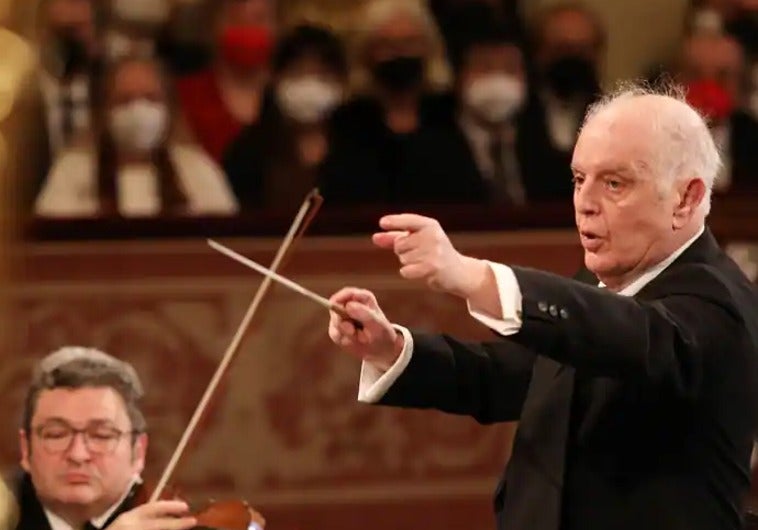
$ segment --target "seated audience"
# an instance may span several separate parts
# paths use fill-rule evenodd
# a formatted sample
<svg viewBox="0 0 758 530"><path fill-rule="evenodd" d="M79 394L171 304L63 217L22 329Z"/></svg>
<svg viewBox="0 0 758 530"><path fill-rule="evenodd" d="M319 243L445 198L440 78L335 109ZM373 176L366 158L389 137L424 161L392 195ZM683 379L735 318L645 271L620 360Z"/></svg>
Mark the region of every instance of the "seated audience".
<svg viewBox="0 0 758 530"><path fill-rule="evenodd" d="M536 14L536 21L532 31L534 60L535 64L534 82L520 131L528 151L525 155L534 163L535 171L558 179L571 180L570 161L577 134L587 107L600 93L599 81L605 50L605 28L596 14L579 2L560 2L544 8Z"/></svg>
<svg viewBox="0 0 758 530"><path fill-rule="evenodd" d="M222 0L214 2L216 20L211 23L216 45L215 56L211 64L198 72L178 79L177 86L182 114L190 133L215 161L221 163L229 145L238 135L244 126L258 122L260 118L268 79L268 65L270 53L274 43L275 17L274 0Z"/></svg>
<svg viewBox="0 0 758 530"><path fill-rule="evenodd" d="M327 123L333 109L342 102L346 88L347 68L345 53L339 39L327 30L311 26L300 26L285 35L278 44L272 58L272 102L266 106L268 110L259 123L248 125L227 151L224 161L224 168L237 197L245 208L262 206L291 208L300 204L306 193L316 185L318 172L328 150Z"/></svg>
<svg viewBox="0 0 758 530"><path fill-rule="evenodd" d="M91 113L94 97L98 90L94 85L100 74L100 41L96 21L99 8L93 0L43 0L39 3L40 37L39 108L31 118L42 136L39 150L34 155L39 161L35 183L29 186L28 195L35 195L51 164L62 150L87 138L91 130Z"/></svg>
<svg viewBox="0 0 758 530"><path fill-rule="evenodd" d="M432 16L420 2L404 0L378 0L367 4L360 20L365 25L360 30L356 52L358 61L353 70L355 90L360 94L333 115L330 151L323 168L321 189L326 200L333 203L407 203L478 202L484 200L486 191L480 179L455 164L466 159L460 154L461 145L455 130L449 98L440 91L449 84L449 72L440 38Z"/></svg>
<svg viewBox="0 0 758 530"><path fill-rule="evenodd" d="M36 201L36 213L41 216L56 217L118 216L137 217L164 215L228 215L236 212L237 204L220 168L201 151L193 146L176 145L171 141L172 117L169 100L170 91L157 63L147 59L127 59L115 64L104 83L103 108L98 111L97 149L72 150L62 155L55 163Z"/></svg>
<svg viewBox="0 0 758 530"><path fill-rule="evenodd" d="M748 188L758 189L758 121L744 109L746 98L746 78L744 54L737 40L725 34L699 32L688 37L683 44L680 68L680 74L688 89L687 100L707 117L712 133L722 155L722 168L713 187L716 192L735 191Z"/></svg>
<svg viewBox="0 0 758 530"><path fill-rule="evenodd" d="M534 200L568 197L572 194L571 181L545 170L542 161L530 156L530 148L521 130L529 125L522 122L530 117L524 111L527 98L527 78L524 55L517 31L498 21L491 9L483 5L474 5L454 12L459 21L458 34L451 37L451 54L456 71L457 103L458 107L457 124L464 140L474 169L487 186L490 201L499 204L523 205Z"/></svg>
<svg viewBox="0 0 758 530"><path fill-rule="evenodd" d="M689 28L692 33L702 32L725 33L735 38L742 47L745 57L747 75L746 80L746 110L751 113L754 119L758 119L758 3L754 0L692 0L689 18Z"/></svg>

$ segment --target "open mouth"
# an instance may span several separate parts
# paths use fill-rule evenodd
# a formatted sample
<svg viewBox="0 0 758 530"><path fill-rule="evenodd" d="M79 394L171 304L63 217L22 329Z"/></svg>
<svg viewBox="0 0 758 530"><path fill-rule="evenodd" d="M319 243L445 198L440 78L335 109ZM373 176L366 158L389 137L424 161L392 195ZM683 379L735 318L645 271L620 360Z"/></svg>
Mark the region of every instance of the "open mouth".
<svg viewBox="0 0 758 530"><path fill-rule="evenodd" d="M580 236L581 242L584 248L588 250L594 250L600 247L602 243L602 238L595 233L587 231L581 231Z"/></svg>

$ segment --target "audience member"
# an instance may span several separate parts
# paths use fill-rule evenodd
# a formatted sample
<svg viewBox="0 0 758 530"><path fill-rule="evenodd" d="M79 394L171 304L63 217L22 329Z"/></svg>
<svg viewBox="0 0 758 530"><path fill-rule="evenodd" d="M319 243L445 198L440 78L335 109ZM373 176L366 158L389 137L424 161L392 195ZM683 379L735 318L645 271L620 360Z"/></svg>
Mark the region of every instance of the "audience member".
<svg viewBox="0 0 758 530"><path fill-rule="evenodd" d="M221 162L227 148L245 126L259 121L268 75L269 56L274 42L275 19L274 0L222 0L214 3L216 10L216 19L213 24L216 43L216 54L210 66L194 74L180 78L177 83L179 99L184 117L191 133L214 160Z"/></svg>
<svg viewBox="0 0 758 530"><path fill-rule="evenodd" d="M98 33L96 7L92 0L42 0L39 8L40 30L40 88L44 110L40 114L39 130L45 137L44 152L35 154L45 161L40 180L49 167L50 162L65 148L85 138L90 133L92 99L97 90L93 84L98 78L100 67L100 46Z"/></svg>
<svg viewBox="0 0 758 530"><path fill-rule="evenodd" d="M130 58L115 64L104 83L103 108L98 111L97 149L71 150L63 155L54 165L37 200L36 213L41 216L57 217L112 216L139 217L160 215L229 215L237 210L236 202L219 167L200 150L192 146L179 146L171 141L173 114L169 106L169 90L157 62L148 59Z"/></svg>
<svg viewBox="0 0 758 530"><path fill-rule="evenodd" d="M332 125L331 149L323 168L322 192L327 200L337 203L371 203L473 202L483 200L485 192L480 179L473 178L453 162L463 159L460 154L452 151L461 147L454 129L449 97L441 95L440 90L449 85L449 70L438 31L431 14L420 2L407 0L377 0L368 3L360 19L363 24L355 52L357 60L352 73L357 97L335 112Z"/></svg>
<svg viewBox="0 0 758 530"><path fill-rule="evenodd" d="M758 188L758 122L743 108L746 99L745 86L745 57L738 41L734 38L725 34L699 32L688 37L683 44L680 68L680 74L688 87L688 101L708 117L711 131L722 155L722 167L713 189L723 192L731 189Z"/></svg>
<svg viewBox="0 0 758 530"><path fill-rule="evenodd" d="M328 151L327 122L334 108L342 102L346 90L347 74L347 61L341 41L328 30L312 26L298 26L281 39L272 57L272 103L265 106L268 110L259 123L248 125L227 151L224 161L224 168L238 198L245 208L265 206L290 208L300 204L304 195L316 185L319 168Z"/></svg>
<svg viewBox="0 0 758 530"><path fill-rule="evenodd" d="M599 80L605 47L605 29L600 19L581 3L565 2L550 6L537 13L536 23L533 29L535 70L535 82L520 132L528 150L526 156L535 162L535 172L552 175L556 179L571 180L570 159L582 118L588 105L594 100L600 91Z"/></svg>
<svg viewBox="0 0 758 530"><path fill-rule="evenodd" d="M747 110L752 114L754 118L758 120L758 3L754 0L693 0L690 14L689 26L691 32L712 32L719 33L724 32L734 37L740 44L746 56L746 66L747 76L746 81L747 93L745 102Z"/></svg>
<svg viewBox="0 0 758 530"><path fill-rule="evenodd" d="M525 117L524 109L527 98L527 79L523 49L516 30L510 29L497 19L487 5L474 5L453 12L459 21L458 34L451 36L451 54L456 72L457 102L459 106L457 121L462 136L465 140L476 171L488 186L490 202L523 205L530 200L571 196L571 182L545 171L537 159L529 156L529 147L520 131Z"/></svg>

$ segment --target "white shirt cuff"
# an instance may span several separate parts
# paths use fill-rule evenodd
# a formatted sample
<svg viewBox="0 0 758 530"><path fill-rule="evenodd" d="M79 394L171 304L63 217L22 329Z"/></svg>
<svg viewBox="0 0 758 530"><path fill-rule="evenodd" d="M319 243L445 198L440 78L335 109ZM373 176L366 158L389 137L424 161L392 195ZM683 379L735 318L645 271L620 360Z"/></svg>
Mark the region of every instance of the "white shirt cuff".
<svg viewBox="0 0 758 530"><path fill-rule="evenodd" d="M520 330L522 323L522 294L515 275L511 268L502 264L487 262L493 272L495 278L502 310L502 314L499 318L472 310L470 303L467 300L467 305L470 315L485 325L501 335L513 335Z"/></svg>
<svg viewBox="0 0 758 530"><path fill-rule="evenodd" d="M410 362L413 350L413 339L411 333L407 328L397 325L392 326L403 335L404 341L404 346L397 360L386 372L365 361L362 363L358 396L358 401L366 403L376 403L382 399L389 389L403 372Z"/></svg>

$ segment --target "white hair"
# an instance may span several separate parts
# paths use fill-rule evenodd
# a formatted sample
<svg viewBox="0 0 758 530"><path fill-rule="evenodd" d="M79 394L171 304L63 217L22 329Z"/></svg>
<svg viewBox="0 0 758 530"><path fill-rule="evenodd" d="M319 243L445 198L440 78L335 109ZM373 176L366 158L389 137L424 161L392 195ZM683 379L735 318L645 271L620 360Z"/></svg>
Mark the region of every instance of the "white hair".
<svg viewBox="0 0 758 530"><path fill-rule="evenodd" d="M582 128L596 116L634 101L648 100L655 112L649 112L647 117L650 121L652 132L655 136L656 154L650 169L654 176L659 179L662 192L667 193L677 181L692 178L699 178L705 183L706 193L698 208L704 219L710 211L713 184L722 166L721 157L705 119L699 112L686 102L686 92L682 87L672 83L666 83L657 88L646 84L626 83L616 90L606 95L588 109Z"/></svg>

